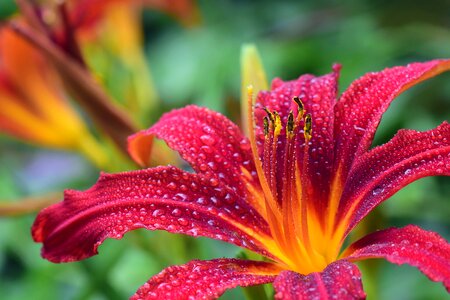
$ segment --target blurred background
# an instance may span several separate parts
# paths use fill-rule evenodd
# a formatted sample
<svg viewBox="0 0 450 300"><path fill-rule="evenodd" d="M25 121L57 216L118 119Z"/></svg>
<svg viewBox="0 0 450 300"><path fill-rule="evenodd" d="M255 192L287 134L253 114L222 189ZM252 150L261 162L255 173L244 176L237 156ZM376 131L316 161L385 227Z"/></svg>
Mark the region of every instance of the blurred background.
<svg viewBox="0 0 450 300"><path fill-rule="evenodd" d="M151 72L152 90L159 102L143 117L142 124L148 126L166 110L192 103L218 110L239 123L240 75L240 48L245 43L253 43L258 47L268 78L293 79L304 73L319 75L330 72L332 63L338 62L343 65L340 87L341 92L354 80L365 73L411 62L450 57L450 2L442 0L412 0L286 1L214 1L200 0L194 3L195 17L184 21L159 9L145 8L138 24L143 33L144 58ZM99 255L82 262L55 265L40 257L40 244L33 243L29 232L36 213L21 216L0 218L0 299L124 299L132 295L141 284L168 265L184 263L193 258L234 257L240 251L236 247L202 238L197 239L141 230L127 234L122 240L107 240L99 249ZM86 189L96 181L100 170L82 156L66 151L50 150L1 134L0 139L0 202L14 202L67 189ZM450 179L444 177L424 178L408 186L374 211L365 226L369 231L390 226L402 226L412 223L437 232L450 240ZM374 144L386 143L400 127L423 130L435 127L450 116L450 74L443 74L409 90L394 102L382 120ZM449 297L441 283L432 283L414 267L399 266L376 260L360 264L369 299L442 299ZM105 88L116 100L124 97L123 91L117 88L123 81L123 65L113 64L107 67L94 48L91 64L101 78ZM17 13L16 7L12 0L0 0L0 17L3 21ZM224 294L223 299L239 299L245 297L239 288ZM113 170L127 170L125 164Z"/></svg>

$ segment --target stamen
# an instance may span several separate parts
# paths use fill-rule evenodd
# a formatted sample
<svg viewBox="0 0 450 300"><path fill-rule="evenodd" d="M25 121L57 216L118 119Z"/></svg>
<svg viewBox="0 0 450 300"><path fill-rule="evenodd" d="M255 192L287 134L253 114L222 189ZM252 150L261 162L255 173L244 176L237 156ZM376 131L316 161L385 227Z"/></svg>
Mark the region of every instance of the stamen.
<svg viewBox="0 0 450 300"><path fill-rule="evenodd" d="M273 112L274 118L274 124L273 122L274 130L274 137L277 139L280 133L282 128L281 119L280 115L275 111Z"/></svg>
<svg viewBox="0 0 450 300"><path fill-rule="evenodd" d="M305 117L304 130L305 141L305 145L307 145L309 141L312 137L312 123L311 114L307 114Z"/></svg>
<svg viewBox="0 0 450 300"><path fill-rule="evenodd" d="M269 133L269 121L268 117L264 117L263 120L264 129L264 133L265 137L267 137Z"/></svg>
<svg viewBox="0 0 450 300"><path fill-rule="evenodd" d="M294 95L293 100L298 106L298 110L297 119L299 120L303 118L304 112L305 111L303 102L298 98L300 97L295 96Z"/></svg>
<svg viewBox="0 0 450 300"><path fill-rule="evenodd" d="M268 117L273 125L274 121L275 123L274 119L274 115L273 117L272 111L271 113L270 110L265 107L263 108L265 112L266 112Z"/></svg>
<svg viewBox="0 0 450 300"><path fill-rule="evenodd" d="M298 217L298 212L295 208L297 201L297 197L295 184L296 178L295 161L296 153L295 155L296 148L294 130L294 117L292 112L289 113L286 128L286 140L284 160L283 189L283 199L281 199L282 206L283 224L284 232L286 239L291 246L289 249L290 254L295 260L298 265L303 265L310 264L305 262L304 253L305 251L297 239L295 226L296 220Z"/></svg>
<svg viewBox="0 0 450 300"><path fill-rule="evenodd" d="M286 245L282 233L282 229L279 225L281 220L281 214L276 202L272 194L266 177L263 170L261 161L259 158L256 142L255 131L254 117L253 110L253 87L249 86L247 90L248 97L247 118L249 129L249 137L254 161L259 181L264 192L264 203L266 214L271 232L275 240L282 250Z"/></svg>
<svg viewBox="0 0 450 300"><path fill-rule="evenodd" d="M292 112L291 110L288 116L287 127L287 135L289 139L292 139L294 135L294 117Z"/></svg>
<svg viewBox="0 0 450 300"><path fill-rule="evenodd" d="M307 204L310 200L310 194L309 189L311 185L307 176L308 172L309 152L309 142L312 136L312 121L311 114L306 114L304 121L304 134L305 142L303 160L303 169L302 171L305 176L302 176L302 185L305 187L302 192L302 197L300 205L301 209L302 223L301 229L302 231L302 239L305 246L307 250L311 253L312 249L309 235L308 224L307 208Z"/></svg>

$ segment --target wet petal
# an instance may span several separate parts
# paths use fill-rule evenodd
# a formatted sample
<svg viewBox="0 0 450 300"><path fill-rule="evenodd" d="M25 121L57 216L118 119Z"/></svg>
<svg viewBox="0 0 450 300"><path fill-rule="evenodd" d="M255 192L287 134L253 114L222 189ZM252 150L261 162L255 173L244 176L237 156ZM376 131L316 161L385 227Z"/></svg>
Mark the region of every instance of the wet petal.
<svg viewBox="0 0 450 300"><path fill-rule="evenodd" d="M339 75L340 65L333 66L334 72L320 77L309 75L304 75L295 80L284 82L276 78L272 83L272 88L270 92L266 91L260 92L257 98L255 106L256 132L256 140L258 145L260 156L262 156L264 141L263 118L267 115L263 108L278 112L281 116L283 127L287 124L288 113L292 110L295 116L298 108L292 97L297 96L303 102L306 113L312 114L312 137L309 143L307 165L303 167L305 149L303 133L298 131L297 146L297 158L300 165L300 173L307 172L304 175L313 187L311 198L318 211L323 211L327 203L327 197L330 185L333 156L333 149L329 146L333 140L333 108L336 102L337 94L337 82ZM280 137L279 165L282 165L284 158L285 131L282 130ZM283 178L286 174L279 174L277 178Z"/></svg>
<svg viewBox="0 0 450 300"><path fill-rule="evenodd" d="M337 219L343 222L348 222L347 233L366 215L374 208L406 185L425 176L444 175L450 176L450 125L445 122L435 129L423 132L412 130L400 130L391 141L373 149L358 158L351 170L341 199L339 215Z"/></svg>
<svg viewBox="0 0 450 300"><path fill-rule="evenodd" d="M450 69L450 60L434 60L426 63L414 63L404 66L389 68L377 73L369 73L352 83L350 87L343 93L339 100L335 110L336 117L335 124L335 140L336 156L339 160L335 166L341 175L341 180L345 181L349 169L353 163L354 159L365 153L370 147L377 127L383 114L394 99L404 91L418 83Z"/></svg>
<svg viewBox="0 0 450 300"><path fill-rule="evenodd" d="M37 217L32 229L34 241L43 243L42 256L49 260L56 262L64 262L78 260L97 254L97 248L107 238L120 239L125 233L133 229L144 228L151 230L164 230L174 233L181 233L193 236L203 236L235 244L271 257L263 248L262 242L270 241L267 223L240 197L230 189L217 183L212 184L208 179L202 176L185 172L174 167L159 167L156 168L116 174L102 174L96 185L84 192L70 190L65 192L65 200L42 211Z"/></svg>
<svg viewBox="0 0 450 300"><path fill-rule="evenodd" d="M227 290L239 286L243 287L248 286L268 283L273 281L280 270L274 265L270 263L233 259L217 259L206 261L195 260L183 265L169 267L153 277L139 289L131 299L133 300L144 299L216 299Z"/></svg>
<svg viewBox="0 0 450 300"><path fill-rule="evenodd" d="M357 266L344 260L340 260L328 265L321 273L312 273L306 276L290 271L284 271L275 279L274 286L276 292L275 299L289 300L300 299L306 300L321 299L365 299L366 296L363 290L360 271L358 270Z"/></svg>
<svg viewBox="0 0 450 300"><path fill-rule="evenodd" d="M181 109L174 110L166 114L153 126L134 135L129 138L129 151L132 157L139 163L147 164L149 151L147 147L151 142L153 136L163 139L171 148L179 152L184 159L191 164L192 168L198 173L213 177L231 187L237 189L242 188L241 175L241 168L245 167L251 175L254 171L254 167L249 142L242 134L238 127L224 116L208 109L191 105Z"/></svg>
<svg viewBox="0 0 450 300"><path fill-rule="evenodd" d="M433 281L442 282L450 293L450 244L435 232L425 230L413 225L409 225L403 228L392 228L375 232L370 234L351 245L342 255L348 259L354 261L372 258L384 258L389 261L396 264L402 264L406 263L416 267Z"/></svg>

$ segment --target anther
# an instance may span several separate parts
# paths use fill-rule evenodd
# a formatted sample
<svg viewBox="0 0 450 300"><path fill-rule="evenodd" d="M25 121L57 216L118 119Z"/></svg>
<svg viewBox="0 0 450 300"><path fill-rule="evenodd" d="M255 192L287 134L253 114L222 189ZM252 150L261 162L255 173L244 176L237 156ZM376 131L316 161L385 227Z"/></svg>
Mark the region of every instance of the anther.
<svg viewBox="0 0 450 300"><path fill-rule="evenodd" d="M265 112L266 112L268 117L273 124L274 124L275 120L274 118L274 114L268 109L265 107L263 108Z"/></svg>
<svg viewBox="0 0 450 300"><path fill-rule="evenodd" d="M291 110L288 116L287 125L287 132L290 138L293 136L294 128L294 117L292 112Z"/></svg>
<svg viewBox="0 0 450 300"><path fill-rule="evenodd" d="M264 131L264 135L267 136L269 132L269 119L267 116L263 118Z"/></svg>
<svg viewBox="0 0 450 300"><path fill-rule="evenodd" d="M298 117L296 118L300 119L304 117L303 116L305 109L304 111L304 106L303 102L298 98L300 97L295 96L294 95L293 100L298 106Z"/></svg>
<svg viewBox="0 0 450 300"><path fill-rule="evenodd" d="M273 112L274 118L274 124L273 122L274 130L274 135L277 136L280 134L282 128L281 119L280 115L275 111Z"/></svg>
<svg viewBox="0 0 450 300"><path fill-rule="evenodd" d="M304 131L305 141L307 142L311 139L312 135L312 121L311 114L307 114L305 117L304 124Z"/></svg>

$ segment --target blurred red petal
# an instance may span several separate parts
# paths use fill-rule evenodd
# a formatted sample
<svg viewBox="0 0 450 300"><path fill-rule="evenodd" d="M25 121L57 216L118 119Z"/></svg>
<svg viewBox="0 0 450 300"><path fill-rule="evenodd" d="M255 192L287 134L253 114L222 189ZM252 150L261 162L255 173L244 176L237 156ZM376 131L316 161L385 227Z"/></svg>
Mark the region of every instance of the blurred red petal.
<svg viewBox="0 0 450 300"><path fill-rule="evenodd" d="M435 60L423 63L414 63L404 66L389 68L377 73L369 73L352 83L348 89L343 93L335 108L336 119L335 120L335 143L337 163L335 165L336 168L340 167L341 180L345 180L349 169L356 158L363 154L370 148L375 132L383 114L387 109L392 101L401 93L411 87L423 81L450 69L450 60Z"/></svg>
<svg viewBox="0 0 450 300"><path fill-rule="evenodd" d="M193 236L203 236L235 244L271 257L263 248L261 242L270 237L267 223L240 197L230 189L219 184L211 185L209 179L199 175L188 173L174 167L158 167L158 168L115 174L102 174L96 185L84 192L70 190L65 192L65 200L41 211L32 227L33 240L44 243L42 253L43 257L54 262L65 262L84 259L96 254L98 246L107 238L120 239L126 232L139 228L145 228L151 230L164 230L174 233L181 233Z"/></svg>
<svg viewBox="0 0 450 300"><path fill-rule="evenodd" d="M338 220L343 220L346 215L351 219L344 219L349 222L347 233L365 216L380 203L408 184L425 176L450 175L450 124L445 122L436 128L428 131L420 132L413 130L401 130L387 143L373 149L356 159L352 167L341 198Z"/></svg>
<svg viewBox="0 0 450 300"><path fill-rule="evenodd" d="M168 267L160 273L153 277L138 290L135 295L131 297L132 300L145 299L217 299L227 290L239 286L248 286L268 283L273 281L279 270L274 264L263 262L233 259L216 259L207 261L194 260L184 265Z"/></svg>
<svg viewBox="0 0 450 300"><path fill-rule="evenodd" d="M396 264L402 264L406 263L416 267L432 280L442 282L450 293L450 244L444 239L436 233L431 231L426 231L414 225L409 225L403 228L392 228L375 232L364 237L351 245L343 254L344 258L354 261L372 258L384 258L389 261Z"/></svg>
<svg viewBox="0 0 450 300"><path fill-rule="evenodd" d="M312 273L308 275L303 275L290 271L284 271L274 280L274 287L276 292L275 299L290 300L299 299L297 300L330 299L351 300L358 299L365 299L366 296L363 290L360 271L358 270L357 266L344 260L340 260L328 265L321 273Z"/></svg>

